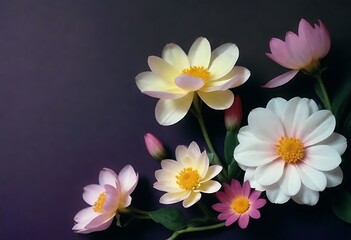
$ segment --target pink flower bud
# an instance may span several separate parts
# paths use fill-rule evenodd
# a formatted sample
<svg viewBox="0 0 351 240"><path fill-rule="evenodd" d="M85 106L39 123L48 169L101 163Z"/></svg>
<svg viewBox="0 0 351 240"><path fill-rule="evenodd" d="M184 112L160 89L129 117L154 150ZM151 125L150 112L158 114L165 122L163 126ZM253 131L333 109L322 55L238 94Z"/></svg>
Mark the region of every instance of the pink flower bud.
<svg viewBox="0 0 351 240"><path fill-rule="evenodd" d="M224 117L226 129L231 131L239 128L241 124L242 118L242 105L240 96L235 96L234 102L233 103L231 107L225 110L225 115Z"/></svg>
<svg viewBox="0 0 351 240"><path fill-rule="evenodd" d="M146 133L144 136L145 144L148 151L151 156L157 160L163 160L166 156L166 151L163 145L160 140L150 133Z"/></svg>

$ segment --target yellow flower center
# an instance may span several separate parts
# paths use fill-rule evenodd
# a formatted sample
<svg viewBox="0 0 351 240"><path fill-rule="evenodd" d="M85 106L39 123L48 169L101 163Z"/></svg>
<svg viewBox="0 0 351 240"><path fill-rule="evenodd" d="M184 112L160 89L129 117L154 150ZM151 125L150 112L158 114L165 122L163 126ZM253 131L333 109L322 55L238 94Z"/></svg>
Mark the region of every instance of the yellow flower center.
<svg viewBox="0 0 351 240"><path fill-rule="evenodd" d="M242 214L246 212L249 209L250 205L248 198L246 197L240 196L242 197L237 197L232 201L231 206L233 210L237 213Z"/></svg>
<svg viewBox="0 0 351 240"><path fill-rule="evenodd" d="M201 78L204 82L205 83L209 80L210 76L210 73L207 68L205 68L201 66L200 67L196 66L192 66L192 67L185 69L182 72L182 74L186 74L192 76L192 77Z"/></svg>
<svg viewBox="0 0 351 240"><path fill-rule="evenodd" d="M189 168L185 168L175 177L179 180L176 183L182 188L186 190L193 190L197 188L199 184L200 178L200 176L197 170L190 167Z"/></svg>
<svg viewBox="0 0 351 240"><path fill-rule="evenodd" d="M100 194L97 201L94 204L94 208L92 209L96 212L101 212L103 211L103 207L106 200L106 196L105 192L104 192Z"/></svg>
<svg viewBox="0 0 351 240"><path fill-rule="evenodd" d="M281 137L278 142L277 151L280 157L288 163L295 163L302 159L304 156L304 149L303 145L299 139L291 137Z"/></svg>

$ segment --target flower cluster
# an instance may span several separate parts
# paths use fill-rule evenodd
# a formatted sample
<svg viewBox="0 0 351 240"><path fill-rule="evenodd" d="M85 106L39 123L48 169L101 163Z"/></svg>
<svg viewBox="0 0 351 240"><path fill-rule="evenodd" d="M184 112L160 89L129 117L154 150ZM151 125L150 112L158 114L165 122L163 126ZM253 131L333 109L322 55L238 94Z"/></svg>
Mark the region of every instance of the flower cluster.
<svg viewBox="0 0 351 240"><path fill-rule="evenodd" d="M279 97L272 98L265 107L258 107L250 111L247 117L247 125L241 126L243 119L243 105L240 97L234 95L231 89L241 86L250 78L250 71L246 68L235 65L239 56L238 47L232 43L223 44L212 51L209 41L203 37L196 39L187 53L175 43L168 44L163 48L162 57L152 56L148 58L149 70L136 75L136 85L142 93L158 99L155 110L155 116L158 123L165 126L176 124L191 111L198 122L208 148L200 146L194 141L188 145L178 145L175 150L175 159L169 158L162 141L150 133L145 134L144 139L147 150L152 157L160 161L160 169L155 169L155 178L154 189L165 192L159 199L159 203L169 205L180 202L184 208L189 208L198 203L203 211L204 218L196 216L187 222L179 208L165 207L152 211L141 210L131 205L131 195L138 183L138 175L130 165L125 166L118 174L106 168L100 172L99 185L95 184L84 187L83 199L91 206L77 213L73 230L79 233L87 233L104 230L108 227L116 216L118 226L122 225L120 215L132 215L134 219L150 219L173 232L169 239L175 239L181 234L232 226L236 221L241 229L248 228L250 218L259 219L261 215L259 209L269 203L284 204L291 199L298 204L313 206L318 203L320 192L342 184L343 176L348 169L342 169L342 156L347 149L347 141L344 135L350 136L351 116L344 108L350 94L351 84L343 86L344 92L331 101L322 79L323 65L322 61L329 51L331 43L328 31L321 21L313 26L301 18L297 34L288 31L284 41L273 37L270 42L270 52L266 55L277 63L291 70L267 82L263 87L274 88L285 84L301 72L315 79L318 100L297 96L290 99ZM224 110L224 124L227 130L224 140L224 152L222 157L215 151L208 133L202 113L202 103L215 110ZM342 206L333 206L336 216L347 222L351 223L350 217L347 213L351 205L349 192L339 189L338 195L347 203ZM206 193L215 203L210 207L202 197ZM349 114L345 119L340 117Z"/></svg>

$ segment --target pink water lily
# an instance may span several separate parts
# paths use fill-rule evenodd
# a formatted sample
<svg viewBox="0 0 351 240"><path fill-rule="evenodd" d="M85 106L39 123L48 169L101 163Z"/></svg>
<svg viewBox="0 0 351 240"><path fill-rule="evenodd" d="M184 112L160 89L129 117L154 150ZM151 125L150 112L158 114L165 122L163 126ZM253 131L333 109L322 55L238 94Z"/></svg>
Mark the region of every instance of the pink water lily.
<svg viewBox="0 0 351 240"><path fill-rule="evenodd" d="M301 70L303 70L309 73L313 73L321 67L319 61L326 56L330 48L330 36L324 24L320 20L318 21L319 25L315 24L313 28L305 19L301 19L298 28L298 35L290 31L286 33L285 41L273 37L270 42L270 47L271 53L267 53L267 56L282 66L291 70L273 79L264 85L263 87L272 88L280 86L288 82Z"/></svg>
<svg viewBox="0 0 351 240"><path fill-rule="evenodd" d="M78 233L88 233L105 230L110 226L113 220L114 216L118 215L118 210L124 209L130 205L132 200L130 195L134 190L138 181L138 174L136 173L131 165L127 165L117 175L113 170L106 168L100 171L99 178L99 184L93 184L89 185L84 188L83 197L84 201L92 206L83 209L77 213L74 219L76 223L73 228L74 231Z"/></svg>

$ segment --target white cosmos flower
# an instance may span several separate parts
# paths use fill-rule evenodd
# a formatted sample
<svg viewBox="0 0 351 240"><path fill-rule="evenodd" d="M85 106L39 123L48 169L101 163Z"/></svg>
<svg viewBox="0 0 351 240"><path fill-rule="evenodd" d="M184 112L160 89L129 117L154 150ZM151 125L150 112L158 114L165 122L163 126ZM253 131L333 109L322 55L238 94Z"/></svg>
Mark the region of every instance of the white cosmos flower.
<svg viewBox="0 0 351 240"><path fill-rule="evenodd" d="M288 101L281 98L275 98L269 101L266 108L257 108L251 111L248 117L248 125L241 128L238 135L239 144L234 151L234 157L242 169L246 171L244 181L248 180L256 190L265 191L269 200L274 203L285 203L291 198L299 204L315 205L319 198L319 192L328 187L333 187L338 185L342 182L343 174L339 166L341 162L341 156L347 148L346 138L339 134L334 132L336 121L331 112L327 110L318 110L317 104L310 99L296 97Z"/></svg>
<svg viewBox="0 0 351 240"><path fill-rule="evenodd" d="M246 82L250 75L250 71L244 67L234 66L239 56L239 51L236 45L231 43L224 44L217 48L211 52L211 47L209 42L206 38L200 37L191 45L188 55L177 45L173 43L165 45L162 54L162 58L154 56L148 57L148 65L152 71L142 72L136 76L136 83L141 92L152 97L159 98L155 111L156 120L162 125L171 125L176 123L182 119L188 111L196 94L210 107L217 110L221 110L229 108L233 104L234 97L233 93L228 89L236 87Z"/></svg>
<svg viewBox="0 0 351 240"><path fill-rule="evenodd" d="M155 189L166 192L160 199L160 203L165 204L172 204L178 202L183 201L183 206L186 208L191 206L201 199L201 192L206 193L213 193L218 191L221 187L220 183L211 179L220 173L222 167L218 165L209 166L209 160L206 151L200 152L199 146L194 141L188 147L180 145L176 149L176 160L162 160L161 163L162 169L156 171L155 175L157 182L153 184Z"/></svg>

